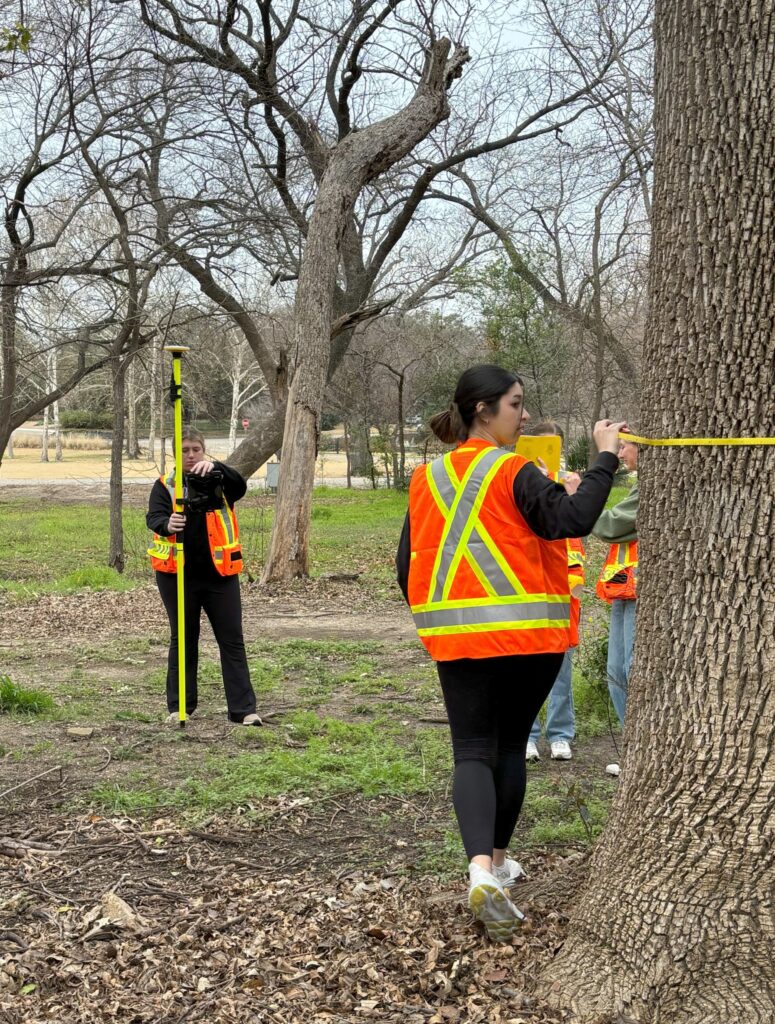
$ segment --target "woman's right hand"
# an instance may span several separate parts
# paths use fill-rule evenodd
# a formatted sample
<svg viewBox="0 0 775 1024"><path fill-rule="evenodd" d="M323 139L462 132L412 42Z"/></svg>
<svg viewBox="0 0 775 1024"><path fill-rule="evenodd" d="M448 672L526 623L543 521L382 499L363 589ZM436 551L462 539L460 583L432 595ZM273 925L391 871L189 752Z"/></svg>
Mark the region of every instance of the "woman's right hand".
<svg viewBox="0 0 775 1024"><path fill-rule="evenodd" d="M620 444L619 435L620 432L630 432L626 422L613 422L608 419L604 419L597 422L593 430L593 438L599 452L607 451L617 456Z"/></svg>
<svg viewBox="0 0 775 1024"><path fill-rule="evenodd" d="M168 521L167 530L168 535L182 531L185 527L186 519L185 515L181 513L173 512Z"/></svg>

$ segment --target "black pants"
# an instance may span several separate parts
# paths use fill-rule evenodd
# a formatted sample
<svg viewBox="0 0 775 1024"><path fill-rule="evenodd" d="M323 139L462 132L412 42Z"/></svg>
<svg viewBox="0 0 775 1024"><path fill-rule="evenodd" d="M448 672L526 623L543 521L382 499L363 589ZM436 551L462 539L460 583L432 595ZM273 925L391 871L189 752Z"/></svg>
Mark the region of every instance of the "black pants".
<svg viewBox="0 0 775 1024"><path fill-rule="evenodd" d="M198 645L202 609L206 613L218 644L229 718L240 722L244 716L256 711L255 695L251 685L243 637L241 603L238 576L201 578L185 572L186 671L186 713L190 714L197 706ZM169 619L171 632L166 686L168 711L173 712L179 711L178 665L177 574L156 572L157 585Z"/></svg>
<svg viewBox="0 0 775 1024"><path fill-rule="evenodd" d="M526 785L525 753L531 727L550 691L562 664L563 654L537 654L438 662L437 666L452 736L454 759L453 802L467 856L492 855L493 849L507 849L523 804Z"/></svg>

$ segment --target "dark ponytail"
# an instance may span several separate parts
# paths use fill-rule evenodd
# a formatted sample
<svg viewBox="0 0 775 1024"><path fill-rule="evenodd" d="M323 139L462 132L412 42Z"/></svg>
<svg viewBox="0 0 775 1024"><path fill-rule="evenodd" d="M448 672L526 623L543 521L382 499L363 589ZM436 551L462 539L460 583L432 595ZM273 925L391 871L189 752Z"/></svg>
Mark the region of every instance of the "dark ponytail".
<svg viewBox="0 0 775 1024"><path fill-rule="evenodd" d="M466 440L476 415L477 406L481 403L486 406L491 415L495 415L499 401L515 384L524 384L517 374L492 364L483 364L472 367L465 371L458 380L453 400L447 410L434 416L429 423L430 429L443 443L448 444Z"/></svg>
<svg viewBox="0 0 775 1024"><path fill-rule="evenodd" d="M463 440L468 434L456 403L452 401L447 410L437 414L430 420L429 425L433 433L445 444L453 444L457 440Z"/></svg>

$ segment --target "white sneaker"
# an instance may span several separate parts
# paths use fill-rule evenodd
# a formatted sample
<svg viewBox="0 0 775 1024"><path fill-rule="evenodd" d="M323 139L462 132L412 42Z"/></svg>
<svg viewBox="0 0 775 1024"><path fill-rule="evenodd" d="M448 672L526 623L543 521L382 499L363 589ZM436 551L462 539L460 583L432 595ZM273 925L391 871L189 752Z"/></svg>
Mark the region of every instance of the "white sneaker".
<svg viewBox="0 0 775 1024"><path fill-rule="evenodd" d="M245 715L241 721L237 722L232 722L232 724L243 726L256 726L258 727L263 726L263 722L257 713L250 713Z"/></svg>
<svg viewBox="0 0 775 1024"><path fill-rule="evenodd" d="M515 881L521 877L527 878L526 873L519 862L512 859L506 858L503 865L498 866L493 864L492 874L501 885L506 888L510 887Z"/></svg>
<svg viewBox="0 0 775 1024"><path fill-rule="evenodd" d="M526 761L536 761L540 760L540 755L536 743L530 739L527 745L525 757Z"/></svg>
<svg viewBox="0 0 775 1024"><path fill-rule="evenodd" d="M469 869L470 883L468 904L476 919L483 923L490 939L496 942L504 942L509 940L525 917L508 898L500 882L489 872L475 864L471 864Z"/></svg>
<svg viewBox="0 0 775 1024"><path fill-rule="evenodd" d="M614 762L607 765L605 769L606 773L611 776L618 777L621 771L619 763Z"/></svg>
<svg viewBox="0 0 775 1024"><path fill-rule="evenodd" d="M565 740L556 740L551 743L550 747L552 759L561 760L568 760L572 759L572 751L569 742Z"/></svg>

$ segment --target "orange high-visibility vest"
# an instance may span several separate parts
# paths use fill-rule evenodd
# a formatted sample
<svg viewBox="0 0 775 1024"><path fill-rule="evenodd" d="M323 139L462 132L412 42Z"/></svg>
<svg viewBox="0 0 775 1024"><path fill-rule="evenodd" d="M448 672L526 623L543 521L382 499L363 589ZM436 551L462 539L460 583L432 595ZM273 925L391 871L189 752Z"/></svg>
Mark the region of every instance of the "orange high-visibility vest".
<svg viewBox="0 0 775 1024"><path fill-rule="evenodd" d="M480 439L469 439L441 458L417 468L410 483L409 500L411 551L407 594L419 636L434 660L474 659L517 654L562 653L569 647L570 604L566 542L542 540L532 531L516 507L513 495L513 482L528 460Z"/></svg>
<svg viewBox="0 0 775 1024"><path fill-rule="evenodd" d="M233 509L225 501L222 509L206 512L206 525L210 550L214 565L218 573L223 576L237 575L243 567L237 520ZM165 536L154 533L154 542L147 552L151 559L151 564L154 570L169 573L177 573L175 542L175 535ZM174 470L168 478L160 477L161 481L170 492L174 506Z"/></svg>
<svg viewBox="0 0 775 1024"><path fill-rule="evenodd" d="M614 600L635 600L637 596L638 553L636 541L611 545L596 585L597 596L610 603Z"/></svg>
<svg viewBox="0 0 775 1024"><path fill-rule="evenodd" d="M570 647L576 647L579 643L579 632L581 601L580 596L574 596L572 590L578 586L584 587L585 579L585 571L586 553L581 538L568 538L567 543L568 575L568 584L571 592L570 611Z"/></svg>

